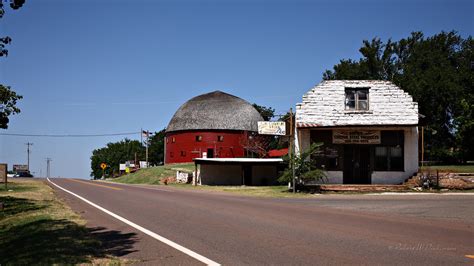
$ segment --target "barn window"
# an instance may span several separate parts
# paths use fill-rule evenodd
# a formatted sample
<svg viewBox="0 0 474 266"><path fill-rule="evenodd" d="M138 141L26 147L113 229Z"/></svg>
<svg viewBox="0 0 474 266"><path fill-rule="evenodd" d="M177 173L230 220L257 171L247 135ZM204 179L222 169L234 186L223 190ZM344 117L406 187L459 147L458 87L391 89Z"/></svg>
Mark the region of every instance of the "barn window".
<svg viewBox="0 0 474 266"><path fill-rule="evenodd" d="M186 151L181 151L181 156L184 157L186 156Z"/></svg>
<svg viewBox="0 0 474 266"><path fill-rule="evenodd" d="M368 99L369 95L369 90L368 88L360 89L346 88L345 91L345 110L364 111L369 110L369 103Z"/></svg>
<svg viewBox="0 0 474 266"><path fill-rule="evenodd" d="M175 143L176 141L175 137L172 137L172 143Z"/></svg>
<svg viewBox="0 0 474 266"><path fill-rule="evenodd" d="M169 138L165 137L167 145L169 142Z"/></svg>
<svg viewBox="0 0 474 266"><path fill-rule="evenodd" d="M223 142L224 140L224 136L218 136L218 139L217 137L218 142Z"/></svg>
<svg viewBox="0 0 474 266"><path fill-rule="evenodd" d="M195 136L196 143L197 142L201 142L202 140L202 136L199 135Z"/></svg>

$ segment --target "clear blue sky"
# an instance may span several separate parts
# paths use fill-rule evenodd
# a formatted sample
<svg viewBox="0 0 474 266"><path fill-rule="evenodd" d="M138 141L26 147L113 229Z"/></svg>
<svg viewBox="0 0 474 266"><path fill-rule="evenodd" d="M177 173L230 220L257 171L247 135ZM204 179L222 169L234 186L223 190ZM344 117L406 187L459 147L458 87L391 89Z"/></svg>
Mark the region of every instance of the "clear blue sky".
<svg viewBox="0 0 474 266"><path fill-rule="evenodd" d="M358 58L362 40L378 37L385 41L389 38L396 40L406 37L413 31L422 31L428 36L443 31L457 30L464 38L474 33L474 2L450 0L443 1L413 0L391 1L234 1L230 0L216 1L94 1L26 0L25 6L15 12L8 7L4 18L0 20L0 36L9 35L14 40L9 47L9 58L0 58L0 83L10 86L25 98L19 102L22 113L12 117L9 128L2 133L53 134L85 134L131 132L141 129L159 130L165 127L178 107L191 97L210 91L221 90L243 98L252 103L273 107L282 114L299 101L305 92L321 81L322 73L344 58ZM52 176L88 178L90 173L90 157L93 150L124 137L68 138L11 137L0 135L0 161L10 165L26 163L26 142L33 142L30 169L38 175L46 171L45 157L52 157ZM140 139L138 134L129 138Z"/></svg>

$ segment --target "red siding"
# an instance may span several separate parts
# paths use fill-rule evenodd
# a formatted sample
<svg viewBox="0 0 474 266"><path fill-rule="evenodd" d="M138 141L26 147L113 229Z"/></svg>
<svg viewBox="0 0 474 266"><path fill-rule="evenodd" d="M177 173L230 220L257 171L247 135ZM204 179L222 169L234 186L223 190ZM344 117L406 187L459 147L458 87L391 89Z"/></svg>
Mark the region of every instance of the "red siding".
<svg viewBox="0 0 474 266"><path fill-rule="evenodd" d="M227 131L195 131L175 132L167 133L165 139L165 149L166 153L165 158L165 163L177 163L192 162L194 158L198 158L202 157L202 152L208 152L208 149L212 149L214 153L214 158L227 158L244 157L244 149L242 145L244 139L245 141L246 132L240 131ZM201 141L196 141L196 136L201 136ZM219 136L223 136L223 142L218 141Z"/></svg>

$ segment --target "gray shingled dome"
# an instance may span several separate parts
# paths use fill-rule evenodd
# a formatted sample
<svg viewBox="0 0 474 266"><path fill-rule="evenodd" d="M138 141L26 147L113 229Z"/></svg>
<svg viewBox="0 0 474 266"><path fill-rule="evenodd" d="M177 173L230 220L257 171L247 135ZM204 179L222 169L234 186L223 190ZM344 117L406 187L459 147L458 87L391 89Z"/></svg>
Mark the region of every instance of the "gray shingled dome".
<svg viewBox="0 0 474 266"><path fill-rule="evenodd" d="M197 96L184 103L175 113L167 127L166 132L189 130L234 130L257 131L257 121L263 121L262 117L256 109L248 102L235 96L219 91L213 92Z"/></svg>

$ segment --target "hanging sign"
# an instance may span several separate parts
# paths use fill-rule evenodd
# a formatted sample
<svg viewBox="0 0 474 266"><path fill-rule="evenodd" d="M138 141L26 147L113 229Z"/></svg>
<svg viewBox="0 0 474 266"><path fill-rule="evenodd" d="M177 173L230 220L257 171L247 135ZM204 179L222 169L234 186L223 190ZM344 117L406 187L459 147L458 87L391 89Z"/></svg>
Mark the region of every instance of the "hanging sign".
<svg viewBox="0 0 474 266"><path fill-rule="evenodd" d="M276 122L263 121L259 121L258 124L258 132L259 134L268 135L286 135L286 123L282 121Z"/></svg>
<svg viewBox="0 0 474 266"><path fill-rule="evenodd" d="M333 144L381 144L381 136L380 131L372 130L333 130Z"/></svg>

